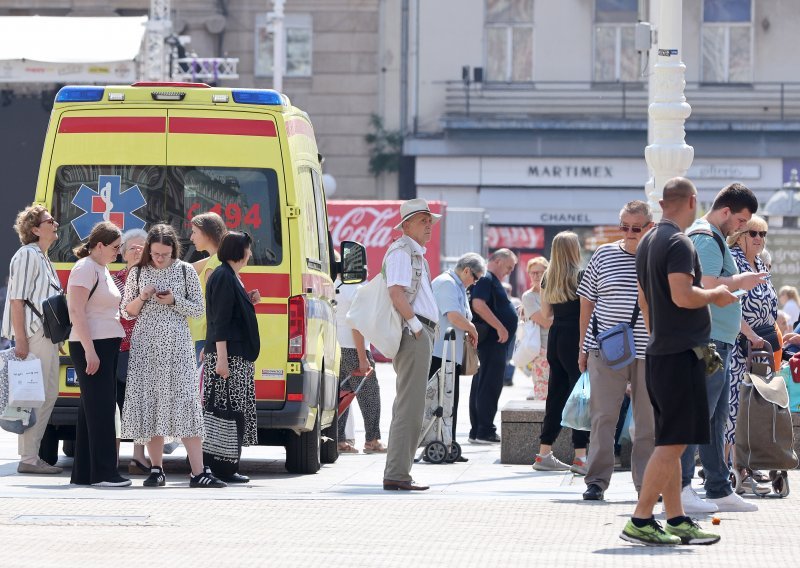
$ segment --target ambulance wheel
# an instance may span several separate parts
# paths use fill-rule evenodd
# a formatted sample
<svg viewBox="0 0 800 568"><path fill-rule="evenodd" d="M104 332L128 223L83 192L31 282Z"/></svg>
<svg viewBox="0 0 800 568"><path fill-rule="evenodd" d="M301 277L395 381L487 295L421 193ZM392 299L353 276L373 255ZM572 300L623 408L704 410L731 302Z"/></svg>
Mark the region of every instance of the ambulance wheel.
<svg viewBox="0 0 800 568"><path fill-rule="evenodd" d="M744 493L744 489L742 483L742 474L740 470L734 468L731 471L730 478L730 482L736 494L740 495Z"/></svg>
<svg viewBox="0 0 800 568"><path fill-rule="evenodd" d="M75 441L74 439L64 439L62 446L62 450L65 456L70 457L74 457L74 453Z"/></svg>
<svg viewBox="0 0 800 568"><path fill-rule="evenodd" d="M289 473L308 474L316 473L320 470L321 454L320 410L318 409L317 416L315 420L313 429L308 432L302 432L299 435L291 431L287 432L286 449L286 457L285 468Z"/></svg>
<svg viewBox="0 0 800 568"><path fill-rule="evenodd" d="M58 460L58 450L59 442L58 435L54 426L50 425L47 425L40 444L39 453L39 457L44 461L50 465L55 465Z"/></svg>
<svg viewBox="0 0 800 568"><path fill-rule="evenodd" d="M429 443L425 448L425 454L431 463L440 464L445 461L449 454L446 446L441 442L435 441Z"/></svg>
<svg viewBox="0 0 800 568"><path fill-rule="evenodd" d="M446 460L447 463L453 463L457 461L461 457L462 453L462 449L460 445L456 441L452 442L449 454Z"/></svg>

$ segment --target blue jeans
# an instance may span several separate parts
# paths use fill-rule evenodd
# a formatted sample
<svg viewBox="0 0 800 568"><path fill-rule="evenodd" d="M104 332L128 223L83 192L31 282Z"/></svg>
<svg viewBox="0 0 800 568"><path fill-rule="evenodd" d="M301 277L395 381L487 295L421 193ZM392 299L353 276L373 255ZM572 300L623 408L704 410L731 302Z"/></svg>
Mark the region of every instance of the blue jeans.
<svg viewBox="0 0 800 568"><path fill-rule="evenodd" d="M706 378L710 426L710 443L699 446L700 460L705 473L705 481L706 497L712 499L726 497L733 492L729 479L730 471L724 456L724 431L729 412L730 384L730 365L733 345L714 340L716 348L723 361L723 365L720 370ZM688 445L681 458L682 476L682 488L689 485L694 474L696 445Z"/></svg>
<svg viewBox="0 0 800 568"><path fill-rule="evenodd" d="M503 379L504 383L512 383L515 370L515 366L510 362L513 355L515 343L515 334L511 334L507 343L506 364Z"/></svg>

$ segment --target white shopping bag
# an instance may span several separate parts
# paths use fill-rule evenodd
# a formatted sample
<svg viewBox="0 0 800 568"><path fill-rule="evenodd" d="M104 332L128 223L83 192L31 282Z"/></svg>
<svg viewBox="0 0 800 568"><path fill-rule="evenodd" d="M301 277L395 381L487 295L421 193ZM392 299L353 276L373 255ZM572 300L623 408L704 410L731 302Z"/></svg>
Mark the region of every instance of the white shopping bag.
<svg viewBox="0 0 800 568"><path fill-rule="evenodd" d="M9 396L8 405L17 407L38 408L43 405L45 398L44 385L41 361L37 358L27 360L8 360L8 367Z"/></svg>

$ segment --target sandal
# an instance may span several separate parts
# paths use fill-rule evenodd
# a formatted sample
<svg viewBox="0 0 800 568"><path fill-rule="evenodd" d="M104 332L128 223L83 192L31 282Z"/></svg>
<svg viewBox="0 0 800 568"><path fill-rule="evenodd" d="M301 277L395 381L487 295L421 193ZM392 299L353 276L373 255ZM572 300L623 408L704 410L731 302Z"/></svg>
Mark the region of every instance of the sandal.
<svg viewBox="0 0 800 568"><path fill-rule="evenodd" d="M382 444L379 439L374 441L365 443L363 450L365 454L382 453L387 453L387 447Z"/></svg>
<svg viewBox="0 0 800 568"><path fill-rule="evenodd" d="M151 467L139 461L135 458L131 458L128 465L128 473L131 475L149 475L151 472Z"/></svg>
<svg viewBox="0 0 800 568"><path fill-rule="evenodd" d="M358 454L359 452L355 447L348 443L338 443L338 452L341 454Z"/></svg>

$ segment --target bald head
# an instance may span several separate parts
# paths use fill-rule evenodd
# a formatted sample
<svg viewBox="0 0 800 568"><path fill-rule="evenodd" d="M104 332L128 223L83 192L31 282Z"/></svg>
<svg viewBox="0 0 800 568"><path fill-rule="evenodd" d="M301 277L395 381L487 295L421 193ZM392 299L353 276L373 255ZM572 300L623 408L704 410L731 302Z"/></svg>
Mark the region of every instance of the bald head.
<svg viewBox="0 0 800 568"><path fill-rule="evenodd" d="M689 179L682 177L676 177L666 181L663 191L663 196L660 202L664 217L672 220L676 222L684 229L689 226L694 219L697 205L697 191L694 185Z"/></svg>

